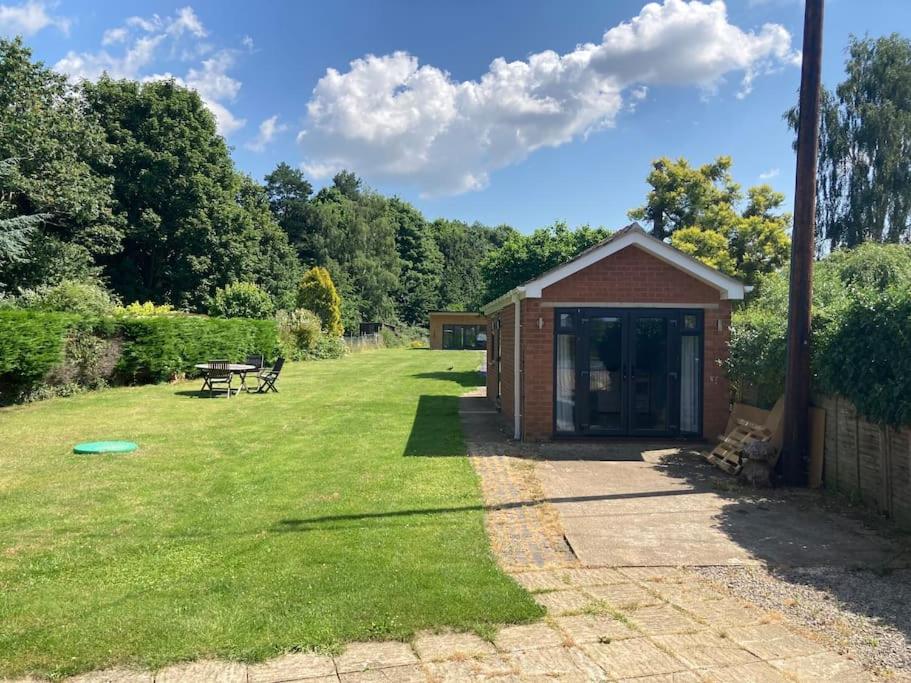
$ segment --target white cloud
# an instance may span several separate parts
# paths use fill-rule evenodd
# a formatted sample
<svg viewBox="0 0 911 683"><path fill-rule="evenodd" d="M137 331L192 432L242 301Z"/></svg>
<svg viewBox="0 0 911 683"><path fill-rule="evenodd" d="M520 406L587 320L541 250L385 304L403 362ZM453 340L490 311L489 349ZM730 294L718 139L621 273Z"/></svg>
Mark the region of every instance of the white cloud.
<svg viewBox="0 0 911 683"><path fill-rule="evenodd" d="M260 152L264 151L267 145L271 143L276 136L288 130L288 126L278 122L278 115L274 115L260 122L258 135L244 146L251 151Z"/></svg>
<svg viewBox="0 0 911 683"><path fill-rule="evenodd" d="M769 180L774 178L780 175L780 168L772 168L767 171L763 172L759 174L759 180Z"/></svg>
<svg viewBox="0 0 911 683"><path fill-rule="evenodd" d="M253 39L250 35L245 35L241 41L242 46L249 52L252 53L255 51L255 44Z"/></svg>
<svg viewBox="0 0 911 683"><path fill-rule="evenodd" d="M420 65L415 57L403 52L380 56L369 55L351 62L345 73L330 68L317 84L308 103L306 129L297 136L306 156L302 168L319 178L348 167L374 180L397 180L415 183L425 194L456 193L484 188L492 171L519 162L539 148L559 146L597 130L613 126L625 103L630 108L646 96L648 85L692 86L713 94L729 74L741 74L740 96L746 96L755 77L796 61L789 32L781 26L767 23L757 31L746 31L730 23L723 1L706 3L695 0L666 0L646 5L636 17L607 30L599 44L583 44L565 55L549 51L532 54L524 61L494 60L478 81L455 81L448 73L432 65Z"/></svg>
<svg viewBox="0 0 911 683"><path fill-rule="evenodd" d="M23 3L14 5L0 4L0 35L16 35L31 36L50 26L54 26L66 35L69 31L70 19L50 14L48 10L48 4L39 0L29 0Z"/></svg>
<svg viewBox="0 0 911 683"><path fill-rule="evenodd" d="M212 45L201 40L209 34L191 7L183 7L172 16L129 17L122 26L105 30L102 40L102 46L123 45L122 51L114 54L104 49L94 52L69 52L54 66L57 70L67 74L74 80L95 80L105 73L116 79L158 80L173 79L180 84L195 89L215 117L219 133L226 136L245 125L245 120L234 115L228 108L227 104L234 101L241 87L241 82L227 73L234 64L234 50L222 50L188 70L184 78L179 78L169 74L149 74L148 69L155 61L162 46L170 45L170 56L188 60L195 60L212 51Z"/></svg>

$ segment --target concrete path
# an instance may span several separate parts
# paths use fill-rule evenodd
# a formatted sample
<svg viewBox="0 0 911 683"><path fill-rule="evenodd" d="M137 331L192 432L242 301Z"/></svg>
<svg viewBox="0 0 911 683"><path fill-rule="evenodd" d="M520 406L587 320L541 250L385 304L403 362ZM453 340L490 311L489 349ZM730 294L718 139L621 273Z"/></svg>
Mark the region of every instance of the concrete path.
<svg viewBox="0 0 911 683"><path fill-rule="evenodd" d="M712 468L695 451L631 444L563 444L539 446L537 472L546 499L555 507L569 544L582 563L591 566L686 566L735 565L765 563L776 566L819 566L890 567L901 561L901 549L858 522L826 512L812 501L814 494L807 492L762 495L739 488L731 477Z"/></svg>

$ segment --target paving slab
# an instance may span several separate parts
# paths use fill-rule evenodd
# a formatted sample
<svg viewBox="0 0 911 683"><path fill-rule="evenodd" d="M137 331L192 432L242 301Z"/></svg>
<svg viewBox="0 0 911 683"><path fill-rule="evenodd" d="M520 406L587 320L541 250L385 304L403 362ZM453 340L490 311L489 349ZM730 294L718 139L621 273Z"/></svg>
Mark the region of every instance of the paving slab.
<svg viewBox="0 0 911 683"><path fill-rule="evenodd" d="M791 658L810 655L822 652L825 648L818 643L795 633L780 624L762 624L758 625L725 629L725 635L731 640L763 660Z"/></svg>
<svg viewBox="0 0 911 683"><path fill-rule="evenodd" d="M428 674L421 665L406 665L356 672L340 673L337 679L343 683L426 683L429 679Z"/></svg>
<svg viewBox="0 0 911 683"><path fill-rule="evenodd" d="M137 671L121 668L115 668L106 670L90 672L66 679L68 683L153 683L154 676L151 672L143 671Z"/></svg>
<svg viewBox="0 0 911 683"><path fill-rule="evenodd" d="M812 655L780 660L773 660L769 662L772 666L781 671L792 680L800 682L813 683L824 681L831 683L859 683L876 680L874 676L865 670L856 663L846 658L830 652L823 652Z"/></svg>
<svg viewBox="0 0 911 683"><path fill-rule="evenodd" d="M703 670L699 672L700 679L706 683L791 683L791 679L787 678L783 674L766 662L753 662L753 663L721 668Z"/></svg>
<svg viewBox="0 0 911 683"><path fill-rule="evenodd" d="M691 566L769 564L783 566L825 566L848 567L881 566L895 556L896 548L892 541L867 532L859 522L790 500L733 493L715 483L725 475L707 474L705 462L697 455L677 453L667 464L665 450L657 457L641 444L627 444L629 458L611 460L548 458L546 449L536 471L548 502L555 507L569 544L584 566ZM613 451L623 448L615 443Z"/></svg>
<svg viewBox="0 0 911 683"><path fill-rule="evenodd" d="M686 671L682 671L672 673L641 677L621 679L621 683L701 683L702 680L696 672Z"/></svg>
<svg viewBox="0 0 911 683"><path fill-rule="evenodd" d="M663 604L643 607L625 612L627 618L636 629L649 636L670 635L704 630L708 627L701 624L667 603Z"/></svg>
<svg viewBox="0 0 911 683"><path fill-rule="evenodd" d="M341 655L335 658L336 668L339 674L396 666L401 666L419 663L416 656L408 644L394 641L383 641L381 642L358 642L349 644Z"/></svg>
<svg viewBox="0 0 911 683"><path fill-rule="evenodd" d="M588 594L577 589L573 589L533 594L537 603L546 609L548 613L554 616L581 612L597 605L597 600Z"/></svg>
<svg viewBox="0 0 911 683"><path fill-rule="evenodd" d="M615 680L673 673L687 669L682 663L661 650L647 638L626 639L607 643L591 643L580 646L587 656L606 672L610 679Z"/></svg>
<svg viewBox="0 0 911 683"><path fill-rule="evenodd" d="M543 623L539 623L507 627L500 629L493 642L500 651L508 652L562 645L563 637L554 629Z"/></svg>
<svg viewBox="0 0 911 683"><path fill-rule="evenodd" d="M574 644L578 644L600 642L604 643L621 639L637 637L642 635L632 629L625 622L608 615L593 615L586 614L573 616L557 617L554 621L558 628L564 632Z"/></svg>
<svg viewBox="0 0 911 683"><path fill-rule="evenodd" d="M252 665L248 668L249 683L282 683L288 681L294 681L305 680L329 676L335 677L335 665L332 658L328 656L309 653L290 653L258 664Z"/></svg>
<svg viewBox="0 0 911 683"><path fill-rule="evenodd" d="M710 632L693 633L657 636L652 639L660 647L671 654L692 669L739 665L758 661L757 657L730 640Z"/></svg>
<svg viewBox="0 0 911 683"><path fill-rule="evenodd" d="M571 587L568 577L561 570L545 570L541 571L534 571L514 573L513 576L519 584L527 590L531 592L554 590L562 590Z"/></svg>
<svg viewBox="0 0 911 683"><path fill-rule="evenodd" d="M607 603L612 607L621 609L660 604L662 600L637 584L629 583L602 586L586 587L584 590L598 600Z"/></svg>
<svg viewBox="0 0 911 683"><path fill-rule="evenodd" d="M198 661L168 667L159 671L155 675L155 682L160 683L185 683L189 681L204 681L208 683L247 683L247 666L236 662L214 661Z"/></svg>
<svg viewBox="0 0 911 683"><path fill-rule="evenodd" d="M467 633L444 633L440 634L428 633L418 634L412 645L421 661L438 661L454 659L461 659L495 654L496 650L492 644L473 634Z"/></svg>
<svg viewBox="0 0 911 683"><path fill-rule="evenodd" d="M507 656L507 660L512 664L518 676L524 679L535 677L562 678L595 681L604 678L604 672L578 648L555 647L532 650L528 650L511 653Z"/></svg>
<svg viewBox="0 0 911 683"><path fill-rule="evenodd" d="M437 683L461 683L465 681L485 681L493 679L499 681L510 677L517 678L515 666L500 655L493 655L474 659L440 662L432 662L425 664L425 668L431 680Z"/></svg>

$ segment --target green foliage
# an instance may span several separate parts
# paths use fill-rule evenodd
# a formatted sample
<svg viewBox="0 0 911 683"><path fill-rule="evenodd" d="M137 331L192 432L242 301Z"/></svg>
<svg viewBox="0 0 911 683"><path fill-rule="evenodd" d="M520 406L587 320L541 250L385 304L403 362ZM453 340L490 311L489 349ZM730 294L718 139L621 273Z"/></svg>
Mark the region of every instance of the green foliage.
<svg viewBox="0 0 911 683"><path fill-rule="evenodd" d="M908 422L911 417L911 400L907 388L911 378L911 369L907 368L909 329L907 292L911 291L911 248L906 246L869 244L853 250L839 250L817 264L814 274L812 364L815 387L821 391L839 393L852 401L862 413L874 420L893 423ZM785 381L788 290L788 274L783 270L763 276L747 307L734 312L728 374L735 388L744 396L761 405L770 405L782 394Z"/></svg>
<svg viewBox="0 0 911 683"><path fill-rule="evenodd" d="M763 275L780 267L788 256L790 244L787 232L791 221L790 214L778 212L785 197L766 184L748 188L747 202L742 211L737 211L743 199L739 183L734 182L730 169L733 161L728 157L720 157L713 162L694 169L684 157L677 160L662 158L655 161L647 180L651 187L646 204L629 211L630 219L648 221L651 225L652 234L661 239L669 238L672 245L714 267L752 285Z"/></svg>
<svg viewBox="0 0 911 683"><path fill-rule="evenodd" d="M321 318L311 311L306 309L297 309L292 311L280 311L275 318L278 326L279 341L282 355L290 360L303 360L311 356L323 335Z"/></svg>
<svg viewBox="0 0 911 683"><path fill-rule="evenodd" d="M109 161L111 152L102 129L75 89L65 78L42 63L33 61L31 53L18 38L12 41L0 40L0 160L4 161L0 179L0 242L15 245L15 258L4 258L0 264L0 282L8 292L56 283L61 277L83 277L92 274L94 257L118 251L122 234L123 223L112 214L111 181L98 169Z"/></svg>
<svg viewBox="0 0 911 683"><path fill-rule="evenodd" d="M423 215L409 204L397 198L388 200L387 209L395 230L396 249L401 261L401 271L399 283L399 290L396 294L396 308L399 320L411 324L426 322L430 311L440 308L440 288L443 271L443 256Z"/></svg>
<svg viewBox="0 0 911 683"><path fill-rule="evenodd" d="M271 317L274 310L274 305L268 293L254 283L246 282L239 282L230 284L217 290L209 305L209 315L225 318L240 318L263 319Z"/></svg>
<svg viewBox="0 0 911 683"><path fill-rule="evenodd" d="M552 226L536 230L530 235L511 233L500 248L489 253L480 266L486 288L485 301L493 300L516 286L536 277L546 271L571 259L584 250L607 238L610 233L604 229L585 226L572 230L564 223L557 223Z"/></svg>
<svg viewBox="0 0 911 683"><path fill-rule="evenodd" d="M318 339L315 347L309 355L309 359L331 359L343 357L347 352L347 347L342 337L325 334L321 334Z"/></svg>
<svg viewBox="0 0 911 683"><path fill-rule="evenodd" d="M304 275L298 290L298 306L309 310L316 314L322 322L323 329L331 336L341 336L343 330L341 322L341 300L329 273L325 268L317 266L307 271Z"/></svg>
<svg viewBox="0 0 911 683"><path fill-rule="evenodd" d="M41 287L35 290L25 292L19 299L20 303L23 307L46 311L52 311L76 314L83 317L103 317L113 313L118 303L116 299L104 287L94 282L65 280L56 285Z"/></svg>
<svg viewBox="0 0 911 683"><path fill-rule="evenodd" d="M157 305L150 301L142 303L138 302L134 302L126 306L117 306L112 313L116 316L145 317L166 315L174 313L173 307L169 304Z"/></svg>
<svg viewBox="0 0 911 683"><path fill-rule="evenodd" d="M17 398L20 391L39 382L56 366L63 362L67 333L74 323L74 318L63 314L29 310L0 309L0 401L7 403Z"/></svg>
<svg viewBox="0 0 911 683"><path fill-rule="evenodd" d="M201 316L166 316L141 318L123 318L117 323L124 337L123 350L117 370L121 379L136 383L166 381L182 374L194 372L194 364L218 358L240 360L251 354L262 354L268 360L275 359L278 349L278 331L275 321L238 318L224 319Z"/></svg>
<svg viewBox="0 0 911 683"><path fill-rule="evenodd" d="M907 241L911 235L911 182L911 156L908 152L911 141L911 40L897 34L875 38L851 38L846 65L846 78L833 92L822 90L819 138L819 161L817 179L817 236L832 247L857 245L865 241L892 242ZM784 114L792 130L797 130L797 107Z"/></svg>
<svg viewBox="0 0 911 683"><path fill-rule="evenodd" d="M488 290L480 266L491 252L502 247L507 240L520 234L509 226L503 225L496 228L489 228L478 223L470 224L442 219L438 219L431 224L431 231L443 257L443 265L439 295L440 310L453 310L462 311L475 310L487 301L486 294ZM420 323L427 324L426 318Z"/></svg>

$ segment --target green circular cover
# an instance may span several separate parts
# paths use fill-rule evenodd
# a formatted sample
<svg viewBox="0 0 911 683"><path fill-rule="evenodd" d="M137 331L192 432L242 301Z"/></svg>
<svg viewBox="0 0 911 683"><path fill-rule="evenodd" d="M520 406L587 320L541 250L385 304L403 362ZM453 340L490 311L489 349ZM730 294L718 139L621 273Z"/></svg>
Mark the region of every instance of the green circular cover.
<svg viewBox="0 0 911 683"><path fill-rule="evenodd" d="M77 454L123 453L135 451L138 447L137 443L126 441L99 441L95 442L88 442L77 444L72 451Z"/></svg>

